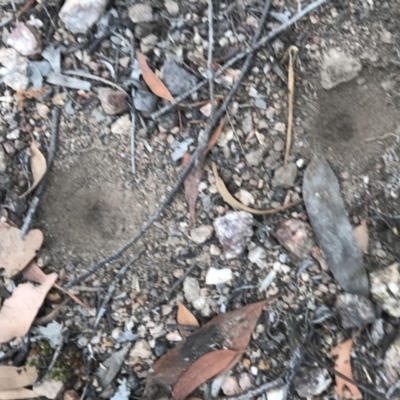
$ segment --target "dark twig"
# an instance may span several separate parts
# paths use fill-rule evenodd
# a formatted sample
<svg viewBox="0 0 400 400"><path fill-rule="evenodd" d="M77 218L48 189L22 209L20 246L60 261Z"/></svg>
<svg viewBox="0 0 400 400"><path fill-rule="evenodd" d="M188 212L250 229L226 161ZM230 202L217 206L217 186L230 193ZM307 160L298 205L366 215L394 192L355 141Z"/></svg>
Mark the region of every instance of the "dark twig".
<svg viewBox="0 0 400 400"><path fill-rule="evenodd" d="M400 215L398 214L392 214L384 213L376 209L371 206L370 205L370 209L374 212L381 216L385 217L386 218L398 220L400 219Z"/></svg>
<svg viewBox="0 0 400 400"><path fill-rule="evenodd" d="M109 287L106 295L100 307L95 321L94 328L97 327L101 319L104 315L106 311L106 308L115 290L117 285L124 275L132 263L136 261L144 252L144 248L142 248L132 257L128 261L118 272Z"/></svg>
<svg viewBox="0 0 400 400"><path fill-rule="evenodd" d="M38 186L36 190L23 224L21 231L21 236L24 237L29 229L33 217L35 213L40 200L42 194L44 190L47 176L52 166L56 150L59 129L59 125L61 113L61 108L55 107L52 111L52 128L51 132L50 143L47 156L47 171L41 182Z"/></svg>
<svg viewBox="0 0 400 400"><path fill-rule="evenodd" d="M128 242L115 252L95 264L83 274L66 285L64 289L68 289L83 281L89 276L97 271L109 263L119 258L125 251L136 243L161 216L166 207L168 206L181 186L185 178L194 165L197 164L207 145L210 136L214 128L225 113L225 110L239 87L251 65L254 51L258 50L262 46L257 44L252 51L245 53L247 56L238 78L211 120L208 124L198 145L188 163L184 168L167 195L156 211L144 225L135 236L132 237ZM262 43L264 44L296 22L305 15L328 0L320 0L311 4L286 23L263 38ZM253 43L257 41L257 37L261 34L264 23L260 18L259 26L254 36ZM268 8L272 0L267 0L265 8L265 17L268 13Z"/></svg>
<svg viewBox="0 0 400 400"><path fill-rule="evenodd" d="M265 36L257 43L258 39L260 35L258 35L257 39L252 41L252 46L248 49L238 53L225 64L214 74L214 78L217 78L223 74L226 70L232 66L238 61L251 54L257 51L272 39L296 23L306 15L313 11L321 5L331 0L316 0L303 9L303 10L295 15L286 22ZM186 99L191 95L199 90L206 85L208 81L206 80L200 82L188 91L175 98L175 100L166 106L150 115L153 120L156 120L166 113L173 109L181 102ZM262 28L264 24L261 24L261 17L258 29L254 37L255 39L257 34Z"/></svg>
<svg viewBox="0 0 400 400"><path fill-rule="evenodd" d="M131 168L132 174L136 175L135 174L136 172L135 159L135 141L136 121L136 110L133 103L133 99L135 94L135 90L133 88L131 92L132 94L132 98L131 119Z"/></svg>
<svg viewBox="0 0 400 400"><path fill-rule="evenodd" d="M400 380L399 380L389 388L386 394L386 398L389 399L391 398L396 391L400 389Z"/></svg>
<svg viewBox="0 0 400 400"><path fill-rule="evenodd" d="M285 400L288 398L291 383L304 357L304 353L305 353L302 347L298 346L295 350L289 363L289 364L285 377L285 386L283 398Z"/></svg>
<svg viewBox="0 0 400 400"><path fill-rule="evenodd" d="M268 382L258 387L238 396L224 397L220 397L215 400L249 400L255 398L260 395L268 391L277 387L282 386L286 383L285 382L283 378L278 378L273 381L269 382Z"/></svg>
<svg viewBox="0 0 400 400"><path fill-rule="evenodd" d="M212 0L208 0L208 20L209 26L208 49L207 73L209 85L209 90L211 107L211 111L210 115L213 116L215 108L214 89L214 76L212 68L213 58L214 35L213 28L213 5Z"/></svg>

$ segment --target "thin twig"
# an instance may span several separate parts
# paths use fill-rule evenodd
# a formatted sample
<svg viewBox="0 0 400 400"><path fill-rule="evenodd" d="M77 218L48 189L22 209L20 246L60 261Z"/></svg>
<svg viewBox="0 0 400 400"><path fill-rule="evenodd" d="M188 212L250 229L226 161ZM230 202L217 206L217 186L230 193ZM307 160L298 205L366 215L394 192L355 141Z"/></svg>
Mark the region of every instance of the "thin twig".
<svg viewBox="0 0 400 400"><path fill-rule="evenodd" d="M129 95L122 87L115 83L103 78L96 76L92 74L81 71L77 71L67 70L69 71L64 71L63 74L67 75L76 76L87 79L98 81L115 88L121 91L127 95L129 98Z"/></svg>
<svg viewBox="0 0 400 400"><path fill-rule="evenodd" d="M305 353L302 347L298 346L293 353L286 373L285 376L285 385L283 397L283 400L287 400L289 392L291 383L304 357L304 353Z"/></svg>
<svg viewBox="0 0 400 400"><path fill-rule="evenodd" d="M400 389L400 380L399 380L389 388L386 394L386 398L389 399L391 398L396 391Z"/></svg>
<svg viewBox="0 0 400 400"><path fill-rule="evenodd" d="M384 213L378 210L371 206L370 205L370 209L374 212L386 218L398 220L400 219L400 214L392 214Z"/></svg>
<svg viewBox="0 0 400 400"><path fill-rule="evenodd" d="M60 341L54 353L51 361L50 364L45 373L34 385L34 387L36 386L40 386L47 378L51 373L54 368L56 363L58 359L61 354L61 351L65 341L64 334L62 334Z"/></svg>
<svg viewBox="0 0 400 400"><path fill-rule="evenodd" d="M286 383L285 382L283 378L278 378L273 381L269 382L268 382L258 387L238 396L224 397L220 397L215 400L249 400L255 398L260 395L268 391L277 387L282 386Z"/></svg>
<svg viewBox="0 0 400 400"><path fill-rule="evenodd" d="M287 122L288 120L285 149L284 160L285 165L288 160L291 148L292 143L293 129L293 113L294 91L294 79L294 68L295 58L297 57L298 49L296 46L290 46L287 52L288 61L288 115Z"/></svg>
<svg viewBox="0 0 400 400"><path fill-rule="evenodd" d="M225 113L225 109L238 89L249 69L253 58L253 53L264 45L270 40L296 22L305 15L313 10L318 6L329 0L318 0L308 6L285 24L267 35L257 44L253 46L254 51L246 52L247 57L243 65L239 76L233 85L230 91L207 126L199 143L188 163L184 168L167 195L156 211L144 225L135 236L134 236L124 245L119 249L107 257L99 261L79 277L66 284L65 289L68 289L81 282L94 273L109 263L117 259L128 249L136 243L161 216L166 207L168 206L178 191L187 175L194 165L197 164L207 145L210 136L214 128ZM254 44L262 31L264 21L260 19L258 28L253 39ZM263 13L266 17L272 0L267 0Z"/></svg>
<svg viewBox="0 0 400 400"><path fill-rule="evenodd" d="M32 200L28 211L25 218L23 225L21 229L21 237L24 237L29 229L33 217L35 213L45 186L46 179L49 172L52 166L56 150L59 129L59 125L61 113L61 108L55 107L52 111L52 128L51 132L50 143L47 156L47 171L41 182L36 189L35 194Z"/></svg>
<svg viewBox="0 0 400 400"><path fill-rule="evenodd" d="M207 71L209 86L209 90L211 106L211 111L210 116L212 117L214 113L215 108L214 87L214 76L212 68L213 58L214 35L213 28L213 5L212 0L208 0L208 19L209 27L208 48L208 52Z"/></svg>
<svg viewBox="0 0 400 400"><path fill-rule="evenodd" d="M136 261L140 257L144 251L144 248L142 248L132 257L128 261L118 272L109 287L106 295L100 307L95 321L94 328L97 327L101 319L104 315L106 311L106 308L115 290L117 285L124 275L132 263Z"/></svg>
<svg viewBox="0 0 400 400"><path fill-rule="evenodd" d="M253 39L252 46L248 49L238 53L225 64L214 74L214 78L217 78L223 74L226 70L232 66L238 61L251 54L257 51L272 39L296 23L306 15L313 11L320 6L331 0L317 0L311 3L300 12L295 15L286 22L265 36L257 43L258 37L255 43ZM157 111L151 114L151 119L156 120L166 113L173 109L181 102L186 99L192 94L196 92L207 84L208 80L205 80L200 82L192 88L174 99L174 101ZM258 31L260 31L264 24L259 23Z"/></svg>
<svg viewBox="0 0 400 400"><path fill-rule="evenodd" d="M135 94L135 89L132 89L131 92L132 99L131 116L131 170L133 175L135 175L136 171L135 158L135 141L136 121L136 110L133 101Z"/></svg>

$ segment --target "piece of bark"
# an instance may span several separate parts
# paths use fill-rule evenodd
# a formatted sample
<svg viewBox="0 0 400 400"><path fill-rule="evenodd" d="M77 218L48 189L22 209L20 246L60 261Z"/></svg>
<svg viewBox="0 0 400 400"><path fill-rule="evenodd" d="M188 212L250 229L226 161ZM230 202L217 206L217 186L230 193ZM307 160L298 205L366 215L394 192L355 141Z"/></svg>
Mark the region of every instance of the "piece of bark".
<svg viewBox="0 0 400 400"><path fill-rule="evenodd" d="M340 193L339 185L334 173L325 159L321 157L314 157L304 174L303 189L303 196L311 224L320 247L331 271L337 281L346 292L369 297L369 281L363 263L362 257L346 212L343 200Z"/></svg>

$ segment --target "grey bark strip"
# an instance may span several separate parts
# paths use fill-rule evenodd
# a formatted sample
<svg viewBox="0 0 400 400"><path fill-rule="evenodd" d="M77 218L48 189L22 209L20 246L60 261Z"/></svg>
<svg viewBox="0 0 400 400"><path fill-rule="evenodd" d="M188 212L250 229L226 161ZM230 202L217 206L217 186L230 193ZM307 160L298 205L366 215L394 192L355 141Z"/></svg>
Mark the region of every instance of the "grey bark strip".
<svg viewBox="0 0 400 400"><path fill-rule="evenodd" d="M369 297L369 282L360 251L355 239L353 230L350 224L340 192L339 184L334 173L327 162L323 157L314 157L304 174L303 189L303 196L310 221L320 247L331 271L337 281L346 292Z"/></svg>

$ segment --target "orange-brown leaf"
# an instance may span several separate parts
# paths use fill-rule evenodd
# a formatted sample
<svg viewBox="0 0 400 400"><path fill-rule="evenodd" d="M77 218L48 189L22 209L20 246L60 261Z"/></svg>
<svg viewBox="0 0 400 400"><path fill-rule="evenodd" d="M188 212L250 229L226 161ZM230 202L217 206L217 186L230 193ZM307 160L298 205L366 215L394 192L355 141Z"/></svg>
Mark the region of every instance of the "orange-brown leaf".
<svg viewBox="0 0 400 400"><path fill-rule="evenodd" d="M141 52L137 52L137 58L144 80L152 92L157 96L166 100L173 101L173 97L167 88L164 84L155 74L150 68L147 63L146 58Z"/></svg>
<svg viewBox="0 0 400 400"><path fill-rule="evenodd" d="M22 275L28 280L38 283L42 284L46 279L47 275L40 269L35 261L33 261L22 271ZM54 283L54 287L59 290L62 291L78 304L87 309L90 310L91 308L77 297L75 294L70 291L64 289L56 283Z"/></svg>
<svg viewBox="0 0 400 400"><path fill-rule="evenodd" d="M222 118L220 122L216 128L215 128L210 137L208 142L207 147L205 151L205 155L213 148L218 141L219 138L225 124L226 118Z"/></svg>
<svg viewBox="0 0 400 400"><path fill-rule="evenodd" d="M197 327L200 326L199 323L194 315L181 303L178 304L177 322L178 324L183 325L193 326ZM182 337L184 337L188 336L188 332L180 329L180 333Z"/></svg>
<svg viewBox="0 0 400 400"><path fill-rule="evenodd" d="M47 294L57 279L57 274L46 275L46 280L40 285L36 287L29 283L19 284L10 297L4 303L0 311L0 324L1 328L0 333L0 343L4 343L16 337L21 337L27 334L33 321Z"/></svg>
<svg viewBox="0 0 400 400"><path fill-rule="evenodd" d="M21 237L21 232L18 228L12 227L7 224L0 222L0 270L4 269L6 277L10 278L25 268L31 260L35 257L36 253L40 248L43 242L43 235L41 231L36 229L28 232L24 238Z"/></svg>
<svg viewBox="0 0 400 400"><path fill-rule="evenodd" d="M227 369L228 365L232 367L232 361L236 359L238 360L238 353L240 352L229 350L215 350L201 357L192 365L189 368L183 375L179 381L175 386L173 390L173 400L183 400L198 387L210 379Z"/></svg>
<svg viewBox="0 0 400 400"><path fill-rule="evenodd" d="M347 377L353 380L353 375L351 367L351 362L350 355L353 343L352 339L348 339L348 340L341 343L330 350L330 355L337 356L335 363L335 369ZM336 375L335 377L336 381L335 391L339 398L354 399L354 400L361 399L362 395L357 386L346 381ZM350 397L344 393L346 387L350 393Z"/></svg>

